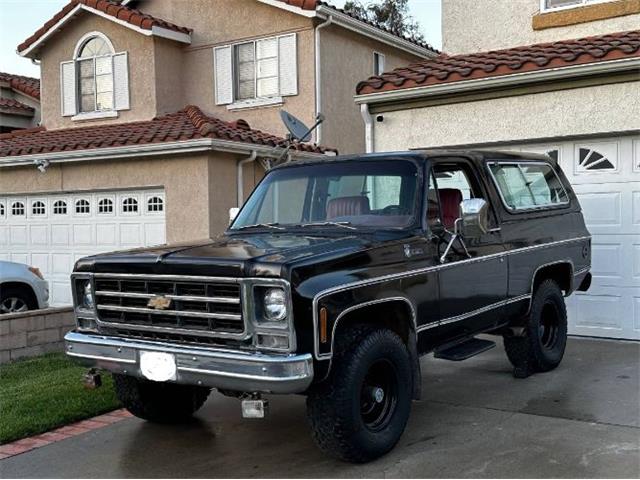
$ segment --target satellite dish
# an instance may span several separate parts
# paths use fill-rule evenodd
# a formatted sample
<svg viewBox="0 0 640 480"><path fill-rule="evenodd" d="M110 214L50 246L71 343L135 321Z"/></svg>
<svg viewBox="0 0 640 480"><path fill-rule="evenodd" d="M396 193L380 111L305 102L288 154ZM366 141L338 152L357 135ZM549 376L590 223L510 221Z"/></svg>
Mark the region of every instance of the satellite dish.
<svg viewBox="0 0 640 480"><path fill-rule="evenodd" d="M311 138L311 133L312 129L310 129L300 120L291 114L281 109L280 113L281 119L293 138L301 142L308 142Z"/></svg>

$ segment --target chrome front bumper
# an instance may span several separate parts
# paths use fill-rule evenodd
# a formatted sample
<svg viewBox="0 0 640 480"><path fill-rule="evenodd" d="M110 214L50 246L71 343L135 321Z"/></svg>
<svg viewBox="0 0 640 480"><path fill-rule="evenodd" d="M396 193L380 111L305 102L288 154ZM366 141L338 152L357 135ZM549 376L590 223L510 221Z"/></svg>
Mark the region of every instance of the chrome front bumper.
<svg viewBox="0 0 640 480"><path fill-rule="evenodd" d="M143 378L139 364L139 351L157 351L175 354L177 369L177 383L248 392L283 393L297 393L305 391L313 380L313 363L311 355L245 353L233 351L140 340L129 340L124 338L74 332L70 332L65 335L65 347L67 355L77 360L85 366L101 368L112 372Z"/></svg>

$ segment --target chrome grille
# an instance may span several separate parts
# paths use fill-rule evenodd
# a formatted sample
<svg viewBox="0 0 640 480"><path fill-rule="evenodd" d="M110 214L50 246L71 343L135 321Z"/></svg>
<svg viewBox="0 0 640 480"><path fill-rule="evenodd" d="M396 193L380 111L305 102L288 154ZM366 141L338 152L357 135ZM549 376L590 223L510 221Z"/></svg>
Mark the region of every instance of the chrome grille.
<svg viewBox="0 0 640 480"><path fill-rule="evenodd" d="M103 276L95 275L94 280L94 294L99 325L137 331L175 332L187 335L222 337L241 337L245 332L245 323L242 315L241 292L240 284L234 279L211 279L194 277L126 275L118 276ZM159 302L160 306L153 306L154 302Z"/></svg>

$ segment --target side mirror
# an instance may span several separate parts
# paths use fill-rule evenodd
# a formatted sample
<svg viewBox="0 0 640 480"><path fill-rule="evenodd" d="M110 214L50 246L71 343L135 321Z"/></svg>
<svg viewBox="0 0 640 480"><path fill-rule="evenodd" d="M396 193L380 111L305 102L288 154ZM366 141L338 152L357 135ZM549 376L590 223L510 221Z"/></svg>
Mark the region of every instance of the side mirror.
<svg viewBox="0 0 640 480"><path fill-rule="evenodd" d="M488 213L489 207L488 203L484 199L476 198L468 199L461 202L460 206L462 225L462 232L464 236L469 238L478 237L486 233L489 228L489 217Z"/></svg>
<svg viewBox="0 0 640 480"><path fill-rule="evenodd" d="M229 224L231 224L235 219L238 214L240 209L237 207L233 207L229 209Z"/></svg>

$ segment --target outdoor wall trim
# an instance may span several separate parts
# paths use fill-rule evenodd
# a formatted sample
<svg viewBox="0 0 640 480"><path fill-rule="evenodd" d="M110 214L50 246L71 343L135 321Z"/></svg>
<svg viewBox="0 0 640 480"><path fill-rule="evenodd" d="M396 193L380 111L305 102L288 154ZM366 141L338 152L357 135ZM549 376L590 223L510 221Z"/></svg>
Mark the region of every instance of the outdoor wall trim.
<svg viewBox="0 0 640 480"><path fill-rule="evenodd" d="M176 142L96 149L35 154L29 155L11 156L0 158L0 167L7 167L31 165L38 161L46 160L52 163L61 163L85 161L96 161L132 157L165 155L179 153L188 153L209 151L213 150L229 153L249 154L254 150L260 157L279 158L284 149L279 147L274 147L216 139L196 139ZM326 154L307 152L294 151L290 151L293 158L317 158Z"/></svg>
<svg viewBox="0 0 640 480"><path fill-rule="evenodd" d="M495 88L504 88L531 83L550 82L575 77L583 78L588 75L593 75L615 73L633 70L640 70L640 57L635 57L603 62L570 66L484 78L440 84L379 92L353 96L356 104L372 104L419 99L433 96L453 94Z"/></svg>

